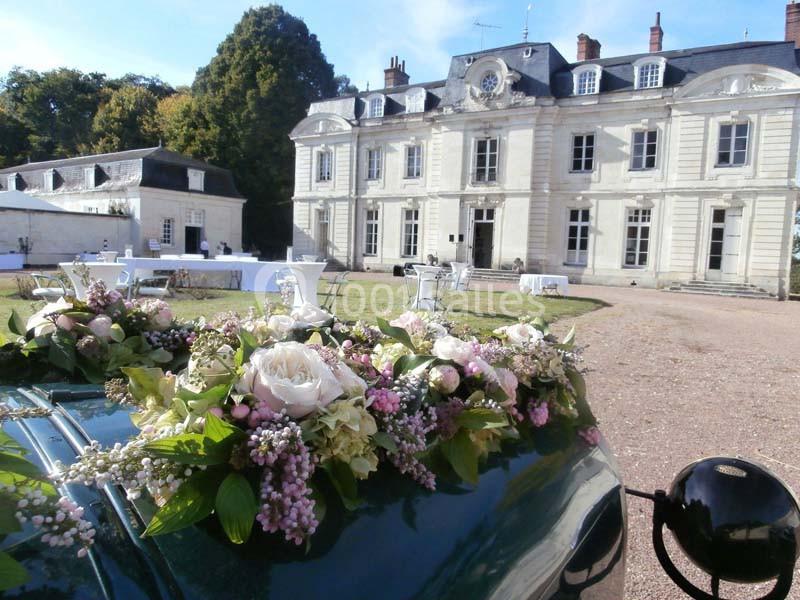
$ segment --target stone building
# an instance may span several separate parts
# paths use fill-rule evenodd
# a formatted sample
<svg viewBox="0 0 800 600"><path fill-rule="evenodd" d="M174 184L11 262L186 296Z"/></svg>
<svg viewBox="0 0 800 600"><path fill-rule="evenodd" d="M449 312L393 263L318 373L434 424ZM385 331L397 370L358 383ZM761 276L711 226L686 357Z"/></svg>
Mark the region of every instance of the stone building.
<svg viewBox="0 0 800 600"><path fill-rule="evenodd" d="M662 287L674 281L704 280L754 284L782 297L788 286L793 217L797 208L798 133L800 5L786 6L786 41L744 42L679 50L663 50L660 16L652 28L647 53L602 59L600 42L584 34L578 35L577 62L569 62L549 43L524 43L452 57L446 80L411 84L404 64L394 58L385 73L385 89L315 102L290 135L296 146L294 210L294 253L317 253L354 269L386 270L394 265L435 255L442 262L460 259L481 268L507 268L519 257L529 272L562 273L579 282Z"/></svg>
<svg viewBox="0 0 800 600"><path fill-rule="evenodd" d="M69 259L80 252L101 250L102 239L107 239L111 250L123 251L126 244L132 245L135 256L149 253L149 239L158 240L163 253L198 253L200 242L205 238L213 250L222 240L237 251L242 246L242 208L245 200L237 191L230 171L158 147L20 165L0 170L0 192L17 190L41 199L66 211L48 216L46 231L38 229L34 234L48 245L48 264ZM16 220L3 219L0 223L0 239L12 244L23 234ZM73 227L75 213L124 217L120 219L95 219L91 228ZM0 252L15 249L0 247ZM108 235L101 236L106 226Z"/></svg>

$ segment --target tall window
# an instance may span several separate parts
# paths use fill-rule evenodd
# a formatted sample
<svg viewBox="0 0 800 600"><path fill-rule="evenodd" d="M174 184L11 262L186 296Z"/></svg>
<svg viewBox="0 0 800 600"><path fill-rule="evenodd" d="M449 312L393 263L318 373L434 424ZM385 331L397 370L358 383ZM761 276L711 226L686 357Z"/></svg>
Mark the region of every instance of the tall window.
<svg viewBox="0 0 800 600"><path fill-rule="evenodd" d="M166 218L162 220L162 229L160 241L161 245L166 246L172 246L174 242L174 218Z"/></svg>
<svg viewBox="0 0 800 600"><path fill-rule="evenodd" d="M661 65L655 61L650 63L645 63L638 67L638 87L639 89L659 87Z"/></svg>
<svg viewBox="0 0 800 600"><path fill-rule="evenodd" d="M417 178L421 177L422 171L422 146L420 145L406 146L406 167L405 178Z"/></svg>
<svg viewBox="0 0 800 600"><path fill-rule="evenodd" d="M595 70L589 70L579 73L577 85L577 94L580 95L595 94L597 90L597 75Z"/></svg>
<svg viewBox="0 0 800 600"><path fill-rule="evenodd" d="M369 107L368 114L370 118L382 117L384 113L384 102L383 98L378 96L379 97L374 97L369 100Z"/></svg>
<svg viewBox="0 0 800 600"><path fill-rule="evenodd" d="M734 124L724 124L720 126L717 166L740 166L746 164L749 132L749 122Z"/></svg>
<svg viewBox="0 0 800 600"><path fill-rule="evenodd" d="M594 142L595 136L592 134L573 135L573 147L572 166L571 170L574 172L591 172L593 169Z"/></svg>
<svg viewBox="0 0 800 600"><path fill-rule="evenodd" d="M371 256L377 256L379 223L378 221L379 211L376 209L370 209L366 211L365 230L365 238L364 255Z"/></svg>
<svg viewBox="0 0 800 600"><path fill-rule="evenodd" d="M586 266L588 257L588 244L590 213L590 209L571 209L569 212L569 220L567 241L566 264Z"/></svg>
<svg viewBox="0 0 800 600"><path fill-rule="evenodd" d="M631 162L631 169L638 170L652 169L656 167L657 145L657 130L650 130L646 131L634 131L633 136Z"/></svg>
<svg viewBox="0 0 800 600"><path fill-rule="evenodd" d="M330 181L332 177L332 153L329 151L318 151L317 174L317 181Z"/></svg>
<svg viewBox="0 0 800 600"><path fill-rule="evenodd" d="M627 223L625 257L624 266L635 267L643 267L647 265L648 260L650 236L651 209L628 209L627 214Z"/></svg>
<svg viewBox="0 0 800 600"><path fill-rule="evenodd" d="M477 140L476 147L475 173L474 178L474 182L493 182L497 181L498 154L498 138L486 138Z"/></svg>
<svg viewBox="0 0 800 600"><path fill-rule="evenodd" d="M403 228L403 241L402 256L407 257L413 257L417 256L418 252L419 222L419 209L404 209Z"/></svg>
<svg viewBox="0 0 800 600"><path fill-rule="evenodd" d="M382 158L382 152L381 148L376 148L372 149L369 149L367 153L367 179L372 180L376 180L381 178Z"/></svg>

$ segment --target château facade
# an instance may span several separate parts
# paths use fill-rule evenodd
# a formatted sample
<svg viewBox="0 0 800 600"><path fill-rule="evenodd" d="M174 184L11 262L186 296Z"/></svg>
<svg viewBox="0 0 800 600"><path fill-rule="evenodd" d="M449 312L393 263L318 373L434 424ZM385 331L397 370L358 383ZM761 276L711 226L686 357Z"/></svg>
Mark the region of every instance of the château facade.
<svg viewBox="0 0 800 600"><path fill-rule="evenodd" d="M525 43L452 57L446 80L411 85L404 64L392 58L383 89L314 103L290 135L296 146L294 210L294 253L320 255L352 269L389 270L392 266L436 256L440 262L463 260L479 268L508 268L519 257L528 272L564 273L577 282L663 287L674 281L702 280L751 283L783 298L788 289L794 216L797 210L798 133L800 5L788 4L785 42L749 42L662 52L660 23L651 28L650 51L639 55L600 59L600 43L582 33L578 38L578 61L570 64L550 43Z"/></svg>

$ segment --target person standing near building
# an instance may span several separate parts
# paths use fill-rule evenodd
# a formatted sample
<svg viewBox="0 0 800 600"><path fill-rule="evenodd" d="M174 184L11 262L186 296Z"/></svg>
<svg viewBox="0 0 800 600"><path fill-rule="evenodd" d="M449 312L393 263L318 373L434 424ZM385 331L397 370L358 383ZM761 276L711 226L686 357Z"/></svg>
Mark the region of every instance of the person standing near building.
<svg viewBox="0 0 800 600"><path fill-rule="evenodd" d="M200 249L201 253L204 257L204 259L208 259L209 257L209 253L210 247L208 242L205 238L201 241L200 245Z"/></svg>
<svg viewBox="0 0 800 600"><path fill-rule="evenodd" d="M231 255L234 253L233 252L232 248L227 245L227 242L222 242L223 248L223 254L226 255Z"/></svg>

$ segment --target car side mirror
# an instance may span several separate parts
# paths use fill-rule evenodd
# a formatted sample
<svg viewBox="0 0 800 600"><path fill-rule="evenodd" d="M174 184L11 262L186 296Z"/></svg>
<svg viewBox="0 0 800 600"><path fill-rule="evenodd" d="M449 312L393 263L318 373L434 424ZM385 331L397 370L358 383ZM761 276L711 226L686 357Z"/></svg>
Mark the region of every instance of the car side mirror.
<svg viewBox="0 0 800 600"><path fill-rule="evenodd" d="M676 476L668 492L659 490L652 494L626 489L629 494L654 501L653 526L653 542L656 555L667 574L689 596L698 600L719 600L719 582L758 583L775 579L775 587L760 600L781 600L789 594L800 543L800 510L796 496L784 482L763 466L738 458L715 457L701 460L688 465ZM663 528L666 524L681 548L694 564L711 576L711 594L699 589L677 570L664 545Z"/></svg>

